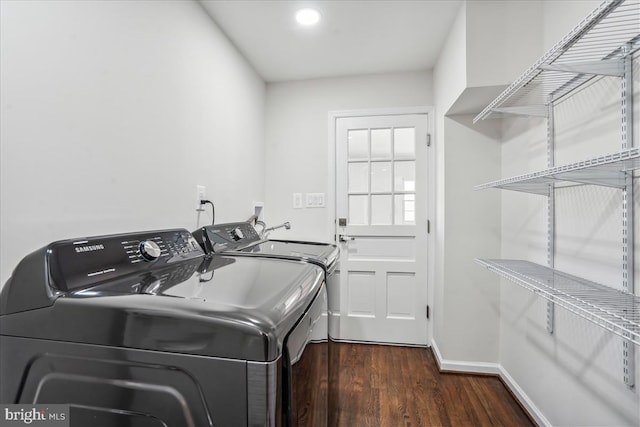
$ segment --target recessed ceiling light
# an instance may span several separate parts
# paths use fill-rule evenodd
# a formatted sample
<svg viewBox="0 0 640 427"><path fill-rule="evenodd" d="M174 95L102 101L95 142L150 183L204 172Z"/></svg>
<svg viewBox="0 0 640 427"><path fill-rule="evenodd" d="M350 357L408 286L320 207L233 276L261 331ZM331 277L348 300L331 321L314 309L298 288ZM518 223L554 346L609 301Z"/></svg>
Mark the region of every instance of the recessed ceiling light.
<svg viewBox="0 0 640 427"><path fill-rule="evenodd" d="M309 26L314 25L318 23L320 19L320 13L314 9L306 8L299 10L296 14L296 19L298 23L305 26Z"/></svg>

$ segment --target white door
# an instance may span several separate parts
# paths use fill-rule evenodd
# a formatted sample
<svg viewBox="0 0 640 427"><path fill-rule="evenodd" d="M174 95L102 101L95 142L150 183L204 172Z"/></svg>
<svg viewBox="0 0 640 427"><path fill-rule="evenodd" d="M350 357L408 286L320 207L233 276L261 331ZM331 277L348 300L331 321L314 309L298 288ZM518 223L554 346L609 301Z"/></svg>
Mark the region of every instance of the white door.
<svg viewBox="0 0 640 427"><path fill-rule="evenodd" d="M399 115L337 118L336 125L336 239L341 249L339 269L340 315L338 338L344 340L423 345L427 344L427 176L427 132L428 122L426 114Z"/></svg>

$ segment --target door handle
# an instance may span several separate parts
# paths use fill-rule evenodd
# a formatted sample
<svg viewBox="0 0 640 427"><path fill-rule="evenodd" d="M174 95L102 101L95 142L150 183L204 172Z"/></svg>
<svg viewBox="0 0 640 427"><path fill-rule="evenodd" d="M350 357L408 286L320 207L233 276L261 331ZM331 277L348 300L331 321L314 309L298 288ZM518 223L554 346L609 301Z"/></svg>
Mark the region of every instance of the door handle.
<svg viewBox="0 0 640 427"><path fill-rule="evenodd" d="M340 242L346 242L350 240L355 240L355 237L350 236L343 234L339 234L338 238Z"/></svg>

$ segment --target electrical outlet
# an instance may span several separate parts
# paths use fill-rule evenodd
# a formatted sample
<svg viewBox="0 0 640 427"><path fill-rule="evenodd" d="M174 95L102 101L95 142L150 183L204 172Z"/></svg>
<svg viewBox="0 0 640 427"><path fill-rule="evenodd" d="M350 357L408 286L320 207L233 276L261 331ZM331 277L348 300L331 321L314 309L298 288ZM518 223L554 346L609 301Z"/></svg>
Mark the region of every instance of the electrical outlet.
<svg viewBox="0 0 640 427"><path fill-rule="evenodd" d="M306 196L306 207L309 208L321 208L325 207L325 194L323 193L307 193Z"/></svg>
<svg viewBox="0 0 640 427"><path fill-rule="evenodd" d="M196 208L195 206L196 211L204 210L202 209L205 208L201 205L200 201L206 199L206 187L201 185L196 185Z"/></svg>

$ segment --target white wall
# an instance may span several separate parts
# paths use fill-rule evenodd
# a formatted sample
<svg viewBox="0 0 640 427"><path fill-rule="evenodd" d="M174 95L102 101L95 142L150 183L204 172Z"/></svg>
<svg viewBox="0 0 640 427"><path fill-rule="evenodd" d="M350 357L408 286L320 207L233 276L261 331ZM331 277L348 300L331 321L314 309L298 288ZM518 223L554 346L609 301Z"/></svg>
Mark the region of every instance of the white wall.
<svg viewBox="0 0 640 427"><path fill-rule="evenodd" d="M546 330L546 302L506 281L501 285L500 363L526 392L552 425L639 425L640 405L637 389L629 390L622 381L622 343L618 337L556 306L555 332L550 335ZM556 268L619 289L622 275L621 191L613 189L586 186L556 191ZM558 105L556 109L557 165L620 150L620 115L610 111L612 106L619 106L619 86L611 77L602 80ZM546 197L506 192L503 196L502 257L529 260L546 265ZM507 177L545 168L546 131L544 123L537 119L513 119L504 121L503 176ZM636 248L640 240L636 231ZM640 206L636 194L635 207Z"/></svg>
<svg viewBox="0 0 640 427"><path fill-rule="evenodd" d="M265 218L270 226L289 220L292 225L292 230L275 232L271 237L328 241L333 240L333 229L329 226L333 213L327 208L315 208L293 209L293 193L324 193L327 197L330 192L328 187L329 177L328 112L333 111L398 107L433 106L432 74L428 72L402 73L275 83L267 84L266 111L266 191Z"/></svg>
<svg viewBox="0 0 640 427"><path fill-rule="evenodd" d="M535 18L541 15L539 2L518 2L517 7L503 1L477 2L463 3L443 49L434 72L434 83L436 99L437 179L438 207L436 221L436 235L437 255L434 292L434 342L446 369L471 369L491 363L497 366L499 351L499 281L473 262L476 257L500 257L500 192L481 193L473 191L473 186L495 179L501 164L500 125L493 120L473 126L472 116L448 114L454 104L461 101L468 105L486 105L491 99L469 99L491 93L482 89L506 84L517 76L516 71L538 57L531 51L538 52L539 43L534 43L539 25ZM510 57L508 49L519 43L526 47L516 58ZM522 32L514 36L510 32L515 26L514 21L521 24Z"/></svg>
<svg viewBox="0 0 640 427"><path fill-rule="evenodd" d="M438 331L436 343L444 359L462 362L472 361L478 363L497 362L499 345L499 291L496 278L479 267L473 260L478 257L497 258L500 252L500 192L485 193L474 191L473 187L479 183L490 181L495 169L500 167L500 146L496 139L498 129L494 123L483 123L478 126L471 126L473 116L454 116L444 118L444 145L437 148L444 150L444 214L445 218L444 235L444 252L437 254L444 257L443 298L435 309L441 312L440 324L435 325Z"/></svg>
<svg viewBox="0 0 640 427"><path fill-rule="evenodd" d="M542 12L542 2L535 0L506 1L502 0L465 1L466 13L466 69L467 87L479 87L509 84L516 77L532 64L532 60L540 49L541 41L540 33Z"/></svg>
<svg viewBox="0 0 640 427"><path fill-rule="evenodd" d="M217 203L217 221L249 217L252 200L264 200L264 111L265 85L195 1L88 1L1 1L0 5L1 119L1 216L0 279L3 284L22 256L57 239L142 230L179 227L195 229L198 219L194 206L196 184L206 185L208 198ZM201 224L211 221L209 212L199 218Z"/></svg>
<svg viewBox="0 0 640 427"><path fill-rule="evenodd" d="M638 394L640 374L636 374L636 389L629 389L622 380L622 339L558 307L555 311L555 331L550 335L546 330L546 301L504 280L501 286L500 363L534 403L550 424L561 426L590 425L640 425L640 398ZM556 268L620 289L622 276L621 191L613 189L586 186L556 191ZM620 81L615 78L604 78L558 104L555 110L556 136L556 164L563 164L620 150ZM502 257L524 259L546 264L546 197L504 191L502 198ZM546 120L515 118L503 120L502 176L507 177L546 168ZM543 2L543 41L546 50L551 47L601 2ZM640 71L640 60L636 60L634 80L636 85L635 124L640 123ZM640 241L639 232L636 228L636 249ZM637 194L633 204L638 208L640 199ZM640 263L636 258L636 271L640 271ZM636 227L640 218L636 212ZM635 365L640 366L639 356Z"/></svg>
<svg viewBox="0 0 640 427"><path fill-rule="evenodd" d="M432 338L434 342L444 343L446 339L444 327L446 323L444 310L438 309L444 306L445 289L444 285L445 265L445 231L446 221L444 200L445 194L444 164L445 160L445 113L449 108L463 92L466 86L466 7L463 3L448 35L434 70L435 117L435 140L434 149L436 157L436 218L434 222L435 239L435 282L431 289L430 299L433 304Z"/></svg>

